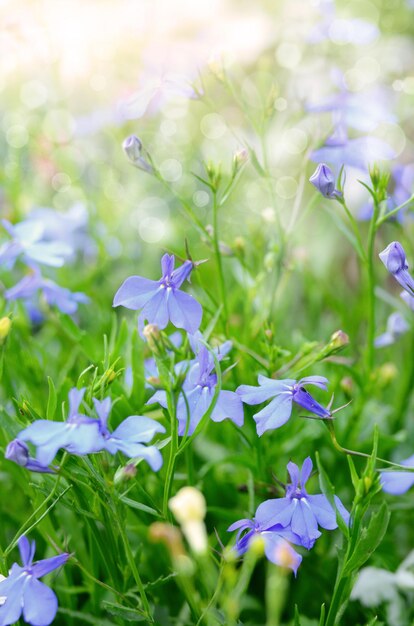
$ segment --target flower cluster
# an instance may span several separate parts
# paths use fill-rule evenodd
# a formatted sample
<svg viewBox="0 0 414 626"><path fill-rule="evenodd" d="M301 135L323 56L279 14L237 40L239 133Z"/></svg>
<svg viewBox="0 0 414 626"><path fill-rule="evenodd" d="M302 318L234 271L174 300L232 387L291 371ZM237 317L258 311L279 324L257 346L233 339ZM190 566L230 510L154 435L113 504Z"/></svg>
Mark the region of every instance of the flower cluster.
<svg viewBox="0 0 414 626"><path fill-rule="evenodd" d="M260 504L257 509L253 520L243 519L236 522L229 527L229 531L239 530L235 546L239 554L246 552L252 540L259 535L265 541L265 553L268 559L276 564L288 567L296 573L303 557L293 549L290 543L300 546L310 550L321 535L319 527L330 530L337 529L337 514L341 516L346 524L349 524L349 514L338 497L335 496L335 509L323 494L309 495L305 486L312 473L312 460L307 456L300 471L296 463L290 462L287 466L291 481L286 486L286 493L285 497L268 500Z"/></svg>

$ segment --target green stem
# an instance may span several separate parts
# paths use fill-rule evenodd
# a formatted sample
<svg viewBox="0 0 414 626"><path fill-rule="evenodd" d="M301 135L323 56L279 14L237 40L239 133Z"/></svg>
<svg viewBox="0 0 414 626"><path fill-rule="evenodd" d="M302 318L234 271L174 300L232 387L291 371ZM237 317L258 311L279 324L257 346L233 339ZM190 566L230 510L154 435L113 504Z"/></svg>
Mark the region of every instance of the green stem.
<svg viewBox="0 0 414 626"><path fill-rule="evenodd" d="M174 477L174 471L178 448L178 424L176 416L176 410L175 399L173 391L167 389L167 406L170 417L171 429L171 433L170 454L167 469L163 500L163 514L165 519L171 519L171 514L168 505L171 494L172 485Z"/></svg>
<svg viewBox="0 0 414 626"><path fill-rule="evenodd" d="M218 207L219 209L216 190L213 193L213 245L218 269L220 290L224 313L225 321L225 326L227 329L228 319L228 313L227 294L225 285L221 251L220 250L219 240L218 217Z"/></svg>
<svg viewBox="0 0 414 626"><path fill-rule="evenodd" d="M375 238L377 229L377 222L379 211L379 203L374 199L374 207L369 229L368 238L367 274L368 284L368 327L367 338L366 363L367 375L369 376L373 368L374 362L375 319L375 282L374 259Z"/></svg>
<svg viewBox="0 0 414 626"><path fill-rule="evenodd" d="M379 225L380 226L391 217L410 204L414 201L414 193L411 197L400 205L385 214L377 219L376 226L378 230Z"/></svg>

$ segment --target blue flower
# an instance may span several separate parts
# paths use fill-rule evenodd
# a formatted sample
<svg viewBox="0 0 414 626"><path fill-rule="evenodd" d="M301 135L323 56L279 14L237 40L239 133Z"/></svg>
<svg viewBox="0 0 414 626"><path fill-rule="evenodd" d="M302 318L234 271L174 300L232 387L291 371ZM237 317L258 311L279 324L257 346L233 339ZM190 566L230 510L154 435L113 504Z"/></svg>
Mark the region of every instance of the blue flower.
<svg viewBox="0 0 414 626"><path fill-rule="evenodd" d="M176 409L176 415L179 422L178 431L179 435L193 434L202 417L208 410L214 398L217 382L217 376L213 371L215 366L213 356L205 346L201 343L197 335L189 340L196 354L196 359L190 362L186 361L177 364L175 368L176 373L188 371L179 396ZM216 403L211 414L211 419L217 423L229 417L237 426L242 426L244 419L242 402L236 392L221 390L218 395ZM159 390L148 400L147 404L158 402L162 407L167 408L167 397L165 391ZM219 360L231 349L231 342L227 342L215 352Z"/></svg>
<svg viewBox="0 0 414 626"><path fill-rule="evenodd" d="M399 495L403 494L411 488L414 484L414 472L394 471L382 471L380 480L383 491L384 491L393 495ZM403 465L414 468L414 455L400 462L401 465Z"/></svg>
<svg viewBox="0 0 414 626"><path fill-rule="evenodd" d="M51 280L43 278L38 268L35 268L33 272L27 275L22 279L13 287L7 290L4 295L7 300L12 301L20 299L26 302L32 300L38 291L42 293L45 300L49 306L55 306L62 312L72 316L77 311L79 303L88 303L89 299L86 295L80 292L71 292L69 289L61 287Z"/></svg>
<svg viewBox="0 0 414 626"><path fill-rule="evenodd" d="M314 399L303 386L310 384L326 390L327 379L320 376L311 376L303 378L298 381L292 379L276 380L259 375L258 379L259 387L247 385L242 385L237 388L236 392L246 404L253 405L260 404L272 398L270 404L253 416L257 426L257 432L260 437L266 431L278 428L286 423L291 415L293 402L321 418L329 418L332 414Z"/></svg>
<svg viewBox="0 0 414 626"><path fill-rule="evenodd" d="M74 387L69 393L69 415L66 422L56 422L48 420L37 420L19 433L18 439L22 441L28 441L36 446L36 461L45 467L51 463L58 450L62 448L73 454L83 455L102 450L103 442L99 427L99 421L78 412L85 392L84 388L79 390Z"/></svg>
<svg viewBox="0 0 414 626"><path fill-rule="evenodd" d="M18 621L23 612L24 620L33 626L47 626L53 622L58 606L56 595L52 590L38 579L60 567L65 564L70 555L66 553L33 563L33 559L35 551L35 542L30 543L26 537L22 536L18 542L23 568L16 563L13 564L8 577L0 582L0 596L5 597L5 602L0 607L0 626L8 626Z"/></svg>
<svg viewBox="0 0 414 626"><path fill-rule="evenodd" d="M158 471L161 467L163 462L161 454L157 447L153 446L145 446L144 443L149 443L156 433L165 433L165 428L160 424L154 420L145 416L129 416L111 433L107 427L107 422L109 414L111 410L111 399L108 397L101 401L93 399L96 411L99 418L100 432L104 440L102 448L113 454L120 452L130 458L135 458L139 457L145 459L150 466L154 471Z"/></svg>
<svg viewBox="0 0 414 626"><path fill-rule="evenodd" d="M66 257L72 253L72 248L63 242L46 242L42 241L44 230L44 225L40 222L33 223L29 221L23 222L13 225L6 220L2 220L2 224L12 238L12 241L5 243L0 249L0 264L6 264L9 268L13 266L18 257L22 256L23 261L31 266L38 263L55 267L59 267L63 265Z"/></svg>
<svg viewBox="0 0 414 626"><path fill-rule="evenodd" d="M382 334L375 339L375 347L385 347L393 344L397 340L405 333L409 330L410 327L403 316L398 312L393 312L389 317L387 323L387 327L386 332Z"/></svg>
<svg viewBox="0 0 414 626"><path fill-rule="evenodd" d="M410 295L414 295L414 280L408 270L408 264L406 260L405 252L402 246L399 242L395 241L386 246L388 247L378 254L381 260L387 269L394 277L397 281Z"/></svg>
<svg viewBox="0 0 414 626"><path fill-rule="evenodd" d="M278 565L292 569L296 576L297 570L302 560L302 556L293 549L289 542L299 545L301 545L300 538L288 529L284 528L280 525L277 525L272 528L266 529L255 519L241 519L230 526L227 530L231 532L235 530L239 530L236 541L236 549L239 555L243 555L248 550L251 543L255 538L260 537L264 542L264 546L265 554L268 560Z"/></svg>
<svg viewBox="0 0 414 626"><path fill-rule="evenodd" d="M331 169L325 163L320 163L314 173L309 179L309 180L322 195L327 198L332 199L342 198L342 192L338 191L335 187L335 177Z"/></svg>
<svg viewBox="0 0 414 626"><path fill-rule="evenodd" d="M270 529L277 524L291 531L300 538L301 545L308 549L312 548L317 538L321 535L318 526L330 530L337 529L336 512L327 499L323 494L309 495L304 487L312 472L312 461L308 456L304 462L300 473L298 466L292 462L288 463L287 467L292 482L286 486L286 497L268 500L259 505L255 517L261 528ZM345 522L349 524L349 515L339 498L335 496L336 507Z"/></svg>
<svg viewBox="0 0 414 626"><path fill-rule="evenodd" d="M182 328L191 333L196 332L200 326L202 315L202 307L192 296L185 293L179 289L183 283L189 276L194 266L192 261L186 260L180 268L174 270L175 260L174 255L165 254L161 259L162 275L160 280L156 281L137 276L133 276L126 279L115 295L113 305L115 307L120 305L133 310L142 310L137 320L141 336L145 322L157 325L160 331L167 326L169 321L178 328Z"/></svg>
<svg viewBox="0 0 414 626"><path fill-rule="evenodd" d="M41 473L54 473L54 471L43 465L31 457L30 458L28 446L22 441L15 439L8 444L5 453L5 458L12 461L25 468L31 471Z"/></svg>

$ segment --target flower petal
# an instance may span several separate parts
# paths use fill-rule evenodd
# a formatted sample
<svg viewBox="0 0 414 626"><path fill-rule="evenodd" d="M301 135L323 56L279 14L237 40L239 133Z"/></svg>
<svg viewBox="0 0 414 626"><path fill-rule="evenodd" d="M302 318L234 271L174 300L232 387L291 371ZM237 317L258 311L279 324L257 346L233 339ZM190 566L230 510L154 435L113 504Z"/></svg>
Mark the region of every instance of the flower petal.
<svg viewBox="0 0 414 626"><path fill-rule="evenodd" d="M292 397L290 393L286 394L283 393L276 397L269 405L253 416L254 420L256 421L257 427L256 427L258 435L260 436L266 431L278 428L286 423L290 418L292 410Z"/></svg>
<svg viewBox="0 0 414 626"><path fill-rule="evenodd" d="M165 433L165 429L163 425L156 421L146 416L137 416L136 415L127 417L115 430L110 437L113 438L136 443L147 443L152 440L156 433Z"/></svg>
<svg viewBox="0 0 414 626"><path fill-rule="evenodd" d="M44 584L33 577L30 577L25 586L23 593L23 613L25 621L29 623L33 626L49 626L55 618L58 606L57 598L54 592Z"/></svg>
<svg viewBox="0 0 414 626"><path fill-rule="evenodd" d="M198 329L201 323L202 315L202 308L198 301L188 294L178 290L169 292L168 307L169 316L172 324L178 328L182 328L191 333L195 333Z"/></svg>
<svg viewBox="0 0 414 626"><path fill-rule="evenodd" d="M138 276L131 276L125 280L114 296L113 307L120 306L120 305L133 310L138 310L144 307L147 302L155 295L160 288L159 282L148 279Z"/></svg>
<svg viewBox="0 0 414 626"><path fill-rule="evenodd" d="M231 419L237 426L242 426L244 421L244 414L242 402L240 398L235 392L223 390L219 393L216 404L211 415L211 419L216 422L220 422L227 418Z"/></svg>

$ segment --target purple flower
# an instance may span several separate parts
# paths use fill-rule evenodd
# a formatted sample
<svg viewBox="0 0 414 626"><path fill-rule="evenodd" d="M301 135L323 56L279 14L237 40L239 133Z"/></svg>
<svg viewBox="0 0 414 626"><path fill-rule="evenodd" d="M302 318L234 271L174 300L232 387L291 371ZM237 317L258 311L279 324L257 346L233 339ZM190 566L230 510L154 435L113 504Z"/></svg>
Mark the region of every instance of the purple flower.
<svg viewBox="0 0 414 626"><path fill-rule="evenodd" d="M131 135L125 139L122 145L123 149L129 160L133 165L149 173L153 173L153 168L146 160L143 155L143 150L142 143L139 138L135 135Z"/></svg>
<svg viewBox="0 0 414 626"><path fill-rule="evenodd" d="M38 291L42 293L44 298L49 306L55 306L65 314L72 315L77 311L79 303L88 303L89 299L86 295L80 292L72 292L68 289L61 287L51 280L43 278L38 268L35 268L33 272L27 275L11 288L5 291L5 298L10 301L19 300L32 300Z"/></svg>
<svg viewBox="0 0 414 626"><path fill-rule="evenodd" d="M393 312L389 317L387 323L387 328L386 332L382 334L375 339L375 348L383 347L391 345L397 340L405 333L409 330L410 327L403 316L398 312Z"/></svg>
<svg viewBox="0 0 414 626"><path fill-rule="evenodd" d="M387 246L388 247L378 254L381 260L387 269L394 277L397 281L410 295L414 295L414 280L408 271L408 264L406 261L406 257L405 252L402 246L399 242L394 241Z"/></svg>
<svg viewBox="0 0 414 626"><path fill-rule="evenodd" d="M51 469L39 463L37 460L30 457L28 446L22 441L15 439L9 443L6 449L5 456L6 459L13 461L19 465L31 471L41 473L55 473Z"/></svg>
<svg viewBox="0 0 414 626"><path fill-rule="evenodd" d="M322 163L318 165L316 170L309 180L315 187L324 197L332 199L341 198L343 194L339 191L335 189L335 177L331 169L326 165L327 164Z"/></svg>
<svg viewBox="0 0 414 626"><path fill-rule="evenodd" d="M26 537L22 536L18 542L23 567L16 563L12 565L9 576L0 582L0 596L5 597L5 601L0 607L0 626L8 626L18 621L23 612L24 620L33 626L47 626L53 622L58 606L56 595L52 590L38 579L60 567L65 564L70 555L66 553L32 563L35 551L35 542L30 543Z"/></svg>
<svg viewBox="0 0 414 626"><path fill-rule="evenodd" d="M161 467L163 462L161 454L157 447L142 445L152 440L156 433L165 433L165 428L153 419L143 416L136 415L127 417L111 434L107 427L107 422L109 414L111 410L111 399L108 397L101 401L93 399L96 411L99 418L99 426L103 441L102 448L113 454L120 452L130 458L135 458L139 457L145 459L150 466L154 471L158 471Z"/></svg>
<svg viewBox="0 0 414 626"><path fill-rule="evenodd" d="M190 339L193 349L197 353L194 361L177 363L176 368L176 373L188 371L177 402L176 413L179 422L178 431L179 435L193 434L202 417L208 410L214 398L217 382L217 376L213 371L215 366L213 356L205 346L201 344L197 336ZM237 426L242 426L244 419L242 402L237 394L231 391L220 390L216 403L211 414L211 419L216 422L220 422L227 418L231 419ZM147 404L158 402L162 407L167 408L167 397L165 391L159 390L148 400ZM226 354L231 347L231 342L226 342L216 353L219 360Z"/></svg>
<svg viewBox="0 0 414 626"><path fill-rule="evenodd" d="M69 393L69 415L66 422L56 422L48 420L37 420L19 433L18 440L27 441L36 446L36 462L45 467L51 463L58 450L62 448L73 454L84 455L101 450L103 446L103 441L100 433L98 420L88 417L78 411L85 392L84 388L79 390L74 387Z"/></svg>
<svg viewBox="0 0 414 626"><path fill-rule="evenodd" d="M278 565L292 569L296 576L297 570L302 560L302 556L296 552L288 542L301 545L300 538L289 530L278 525L270 529L264 529L256 519L241 519L230 526L227 530L231 532L235 530L239 531L237 536L236 545L236 549L239 555L244 554L249 548L250 544L255 538L260 537L264 542L265 554L268 560Z"/></svg>
<svg viewBox="0 0 414 626"><path fill-rule="evenodd" d="M13 267L16 260L21 255L24 262L31 266L38 263L55 267L59 267L63 265L66 257L72 253L72 249L66 244L62 242L46 242L42 241L44 230L44 225L39 222L35 223L28 221L13 225L6 220L2 220L2 224L12 238L12 241L4 244L0 249L0 264L5 264L9 267Z"/></svg>
<svg viewBox="0 0 414 626"><path fill-rule="evenodd" d="M394 471L382 471L380 480L383 491L384 491L393 495L399 495L403 494L411 488L414 484L414 472ZM403 465L414 468L414 455L400 462L401 465Z"/></svg>
<svg viewBox="0 0 414 626"><path fill-rule="evenodd" d="M291 415L293 402L321 418L329 418L331 414L329 410L320 405L303 386L310 384L326 390L327 379L320 376L311 376L303 378L298 381L292 379L276 380L259 375L258 379L259 387L247 385L240 385L236 391L244 403L251 405L257 405L273 398L269 405L253 416L257 426L257 432L260 437L266 431L278 428L286 423Z"/></svg>
<svg viewBox="0 0 414 626"><path fill-rule="evenodd" d="M189 276L194 266L191 260L186 260L180 268L174 270L175 259L173 255L164 254L161 261L162 275L160 280L156 281L138 276L133 276L126 279L115 295L113 303L114 307L121 305L132 310L141 310L138 320L138 325L141 336L145 321L151 324L156 324L161 331L167 326L169 321L178 328L182 328L191 333L196 332L200 326L202 315L202 307L193 297L183 292L179 289L183 283Z"/></svg>
<svg viewBox="0 0 414 626"><path fill-rule="evenodd" d="M278 524L296 534L300 538L300 542L306 549L311 549L317 539L321 534L318 529L318 525L325 529L332 530L337 528L336 512L327 499L323 494L309 495L305 489L305 485L311 474L313 465L309 456L304 462L300 473L298 466L292 462L288 463L287 467L292 482L286 486L286 497L268 500L259 505L255 517L262 528L269 529ZM349 524L349 514L344 507L339 498L335 496L336 507L345 522Z"/></svg>
<svg viewBox="0 0 414 626"><path fill-rule="evenodd" d="M344 134L339 135L335 133L325 141L325 145L311 153L311 160L315 162L326 162L335 165L348 165L366 172L371 162L381 160L389 160L395 158L395 151L384 141L376 137L360 137L348 140Z"/></svg>

